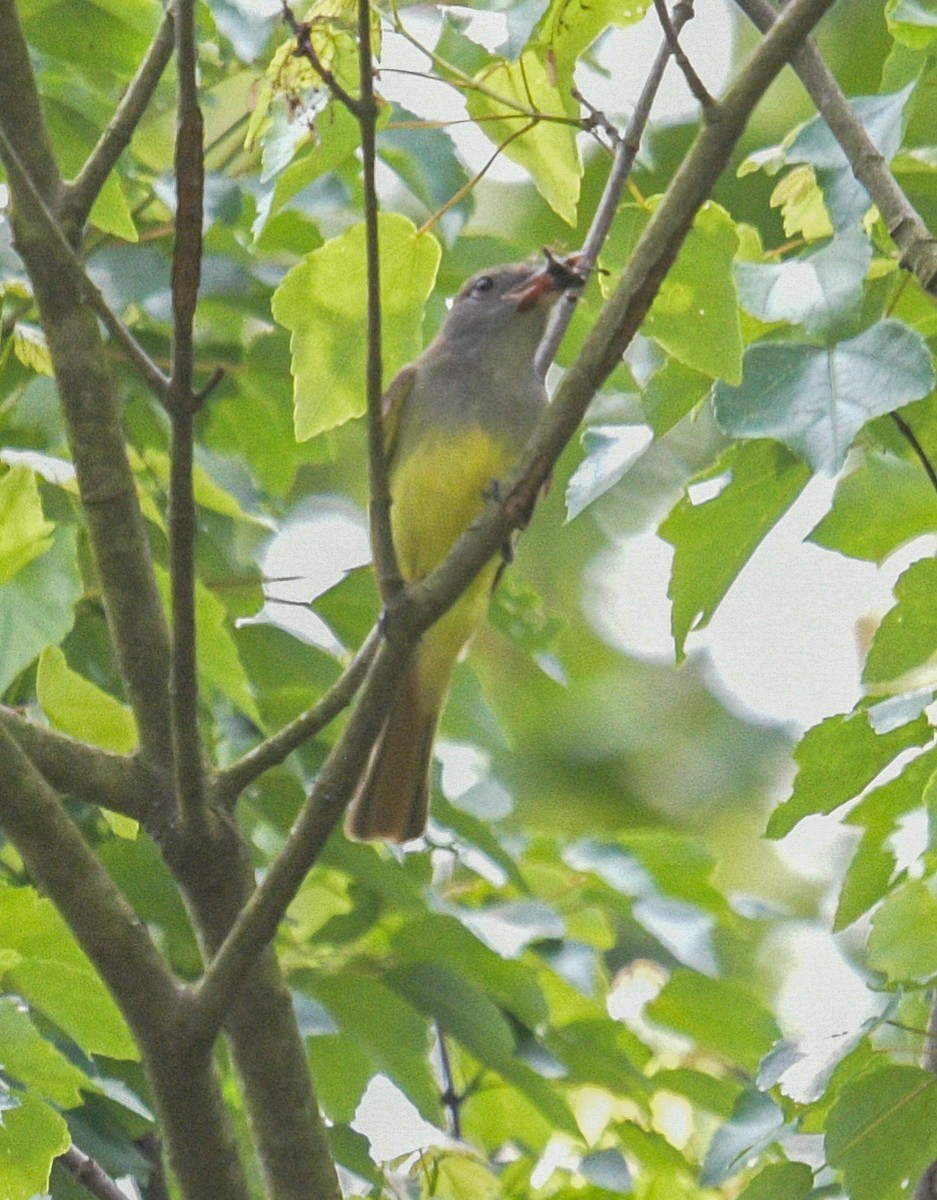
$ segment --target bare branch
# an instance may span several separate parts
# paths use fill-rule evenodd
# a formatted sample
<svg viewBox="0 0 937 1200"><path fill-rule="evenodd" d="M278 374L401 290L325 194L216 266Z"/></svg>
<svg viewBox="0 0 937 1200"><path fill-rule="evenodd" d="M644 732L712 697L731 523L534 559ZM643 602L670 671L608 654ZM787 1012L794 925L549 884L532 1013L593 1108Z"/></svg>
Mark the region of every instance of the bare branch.
<svg viewBox="0 0 937 1200"><path fill-rule="evenodd" d="M73 1145L55 1160L89 1193L98 1200L128 1200L125 1194L97 1162Z"/></svg>
<svg viewBox="0 0 937 1200"><path fill-rule="evenodd" d="M204 180L203 145L203 121L198 99L194 0L176 0L175 41L179 83L175 153L176 193L175 236L172 263L173 342L169 406L172 424L172 438L169 495L169 530L172 604L170 698L176 795L184 825L201 827L205 819L204 765L199 727L195 600L195 550L197 518L193 487L194 424L194 321L200 283Z"/></svg>
<svg viewBox="0 0 937 1200"><path fill-rule="evenodd" d="M617 141L613 163L581 253L580 270L587 276L592 272L611 227L638 153L644 132L671 53L671 44L666 38L655 59L624 133ZM545 376L572 318L575 304L564 302L556 306L543 341L538 349L535 365L540 375ZM677 35L693 16L693 0L682 0L675 7L671 27Z"/></svg>
<svg viewBox="0 0 937 1200"><path fill-rule="evenodd" d="M110 122L73 182L66 185L63 210L67 225L77 230L83 227L92 206L112 169L131 139L153 95L171 56L174 44L174 11L170 6L165 12L152 42L134 77L128 87Z"/></svg>
<svg viewBox="0 0 937 1200"><path fill-rule="evenodd" d="M705 111L713 105L714 101L686 55L679 41L678 32L671 20L670 14L666 6L666 0L654 0L654 6L670 52L683 74L691 93Z"/></svg>
<svg viewBox="0 0 937 1200"><path fill-rule="evenodd" d="M792 57L791 64L846 156L856 178L863 184L879 211L891 237L901 253L901 265L913 273L928 292L937 295L937 241L898 184L887 163L863 127L812 40L808 40ZM777 19L777 12L768 0L735 0L742 10L761 31L768 31Z"/></svg>
<svg viewBox="0 0 937 1200"><path fill-rule="evenodd" d="M0 121L0 158L5 164L14 185L29 196L35 213L44 228L44 232L60 256L63 266L70 274L82 297L115 340L123 349L144 380L160 401L165 403L169 384L168 379L139 343L125 324L110 307L103 295L87 274L86 269L65 234L59 222L47 204Z"/></svg>
<svg viewBox="0 0 937 1200"><path fill-rule="evenodd" d="M238 760L216 774L212 790L213 799L220 805L229 807L245 789L265 772L280 764L295 750L329 724L350 702L365 676L379 644L377 631L373 630L346 670L329 691L312 707L278 732L245 754Z"/></svg>
<svg viewBox="0 0 937 1200"><path fill-rule="evenodd" d="M155 782L150 771L136 758L111 753L37 724L13 709L0 706L0 724L14 739L46 781L57 791L138 820L145 819L147 808L144 797L151 795Z"/></svg>

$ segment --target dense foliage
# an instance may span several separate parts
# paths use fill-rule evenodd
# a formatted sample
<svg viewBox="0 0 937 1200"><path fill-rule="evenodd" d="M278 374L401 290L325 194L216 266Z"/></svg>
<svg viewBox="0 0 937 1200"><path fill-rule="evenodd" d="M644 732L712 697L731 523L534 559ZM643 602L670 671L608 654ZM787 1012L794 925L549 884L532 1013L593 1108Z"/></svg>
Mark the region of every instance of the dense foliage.
<svg viewBox="0 0 937 1200"><path fill-rule="evenodd" d="M937 526L934 298L909 249L853 176L849 158L786 71L768 93L684 243L625 358L606 379L495 595L491 620L458 670L443 722L430 834L402 852L350 843L337 828L295 894L274 946L288 988L335 1162L348 1193L391 1196L795 1200L899 1200L937 1157L937 1081L928 1052L929 994L937 969L937 878L929 835L903 856L895 834L933 818L937 753L929 717L937 652L937 565L929 555L911 563L866 649L862 699L803 734L729 708L692 635L705 627L753 554L817 473L838 478L832 507L809 536L829 552L877 563ZM106 1195L65 1153L71 1145L144 1195L306 1197L285 1160L329 1157L323 1143L278 1145L258 1113L285 1127L292 1085L268 1086L244 1061L245 1025L229 1024L209 1063L247 1186L197 1185L158 1065L166 1046L141 1036L137 1002L63 895L116 915L101 937L124 937L108 887L115 883L175 979L193 986L251 890L213 923L213 888L243 861L211 830L204 893L149 784L114 773L137 766L147 680L134 682L117 628L140 612L101 566L101 540L134 556L133 538L81 475L88 434L68 402L68 353L94 332L65 326L13 213L28 208L15 130L36 129L23 61L39 89L43 127L63 178L79 175L164 20L157 0L0 0L0 147L7 218L0 222L0 604L0 954L0 1197ZM325 82L272 5L214 0L195 9L207 179L193 390L212 382L194 417L195 582L200 742L214 780L331 691L380 609L365 545L367 284L361 133L351 100L360 96L356 5L320 0L305 17ZM651 66L628 55L625 27L657 19L642 0L528 0L460 8L373 5L384 381L437 330L446 298L478 267L583 244L629 114ZM176 65L170 62L92 205L85 229L69 226L67 204L30 218L53 263L64 229L102 298L161 371L171 367ZM907 1L839 0L818 40L865 130L926 224L937 220L932 9ZM174 571L167 510L180 429L111 329L100 353L120 403L126 451L159 594L168 608ZM557 363L571 365L689 151L700 117L653 121ZM235 809L239 847L260 880L270 870L352 709L345 709L244 783ZM628 538L655 529L670 547L674 664L624 655L598 616L603 578L627 578ZM833 1036L798 1041L781 1001L797 937L826 929L869 989L868 1019ZM775 843L820 813L840 818L849 866L802 875ZM285 1080L280 1032L252 991L254 1054ZM361 1102L379 1075L398 1088L380 1116ZM730 75L757 42L740 13ZM612 77L621 103L596 113L589 92ZM411 1107L438 1131L396 1138ZM55 732L109 752L83 762ZM158 1148L168 1136L177 1182L163 1180ZM53 807L81 839L59 842ZM521 169L492 180L488 157ZM30 59L17 55L17 10ZM695 24L716 19L703 0Z"/></svg>

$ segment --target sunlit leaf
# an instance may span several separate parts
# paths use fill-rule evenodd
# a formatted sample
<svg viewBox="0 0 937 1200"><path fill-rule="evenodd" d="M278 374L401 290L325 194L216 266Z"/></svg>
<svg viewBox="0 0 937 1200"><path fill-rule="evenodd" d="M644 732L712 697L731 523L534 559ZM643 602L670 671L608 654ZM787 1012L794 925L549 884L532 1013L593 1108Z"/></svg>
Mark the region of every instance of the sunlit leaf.
<svg viewBox="0 0 937 1200"><path fill-rule="evenodd" d="M748 1184L740 1194L739 1200L806 1200L812 1193L814 1182L813 1172L807 1164L802 1162L784 1162L770 1164L761 1170Z"/></svg>
<svg viewBox="0 0 937 1200"><path fill-rule="evenodd" d="M366 267L364 226L359 224L314 251L287 275L273 295L273 316L290 331L294 381L295 425L297 440L306 440L365 412L366 311ZM418 354L420 347L420 327L423 305L433 287L440 254L439 245L430 234L419 235L411 221L394 213L382 213L379 221L382 331L385 378L389 381L393 373Z"/></svg>
<svg viewBox="0 0 937 1200"><path fill-rule="evenodd" d="M934 590L937 579L937 559L923 558L911 564L896 582L894 589L896 604L883 618L877 630L866 661L863 678L867 684L874 685L901 678L917 668L930 667L937 652L937 639L934 622L937 615L937 595Z"/></svg>
<svg viewBox="0 0 937 1200"><path fill-rule="evenodd" d="M44 518L35 475L25 467L13 467L0 478L0 586L4 585L31 562L47 552L52 545L52 534L56 526Z"/></svg>
<svg viewBox="0 0 937 1200"><path fill-rule="evenodd" d="M53 1159L70 1147L71 1139L63 1116L34 1096L25 1096L18 1105L3 1112L0 1124L0 1193L8 1200L32 1200L37 1194L46 1193Z"/></svg>
<svg viewBox="0 0 937 1200"><path fill-rule="evenodd" d="M129 753L136 747L138 738L134 716L129 708L68 667L63 651L57 647L47 647L40 657L37 679L37 698L51 724L71 736L119 753Z"/></svg>
<svg viewBox="0 0 937 1200"><path fill-rule="evenodd" d="M745 374L738 388L719 382L713 392L717 420L725 432L737 438L775 437L806 459L816 471L832 475L840 468L857 433L872 418L894 410L927 394L934 387L934 372L928 347L919 334L900 322L887 320L831 348L789 343L760 343L749 348L745 356Z"/></svg>

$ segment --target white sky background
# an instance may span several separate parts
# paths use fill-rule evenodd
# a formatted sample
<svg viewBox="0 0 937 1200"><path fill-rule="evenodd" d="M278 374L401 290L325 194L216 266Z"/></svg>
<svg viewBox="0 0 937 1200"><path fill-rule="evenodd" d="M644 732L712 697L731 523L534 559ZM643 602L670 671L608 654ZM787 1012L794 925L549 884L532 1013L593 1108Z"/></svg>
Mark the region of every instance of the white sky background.
<svg viewBox="0 0 937 1200"><path fill-rule="evenodd" d="M803 540L829 507L834 482L817 477L760 547L705 630L690 636L687 649L709 654L727 702L741 711L805 728L834 713L848 711L859 697L861 660L855 635L858 620L891 607L893 581L912 559L933 550L916 542L880 568L812 546ZM610 643L637 657L673 660L667 587L672 549L654 534L648 534L613 545L593 563L585 593L592 598L587 615ZM794 962L780 998L781 1015L790 1035L832 1035L856 1028L875 1006L872 997L838 951L833 937L814 926L788 928L783 949ZM271 546L263 565L268 576L305 575L304 581L276 585L275 594L309 600L309 562L326 560L332 546L331 578L316 579L316 593L337 580L343 568L366 561L368 553L362 514L345 501L314 501ZM434 1133L390 1082L377 1076L361 1104L356 1124L369 1136L379 1157L388 1159L430 1143ZM591 74L583 89L591 101L611 113L628 113L644 80L640 71L634 73L630 94L621 95L620 62L650 63L661 41L653 12L642 24L610 36L602 52L615 77L607 80ZM724 84L732 32L723 0L698 0L697 14L680 39L710 90L718 93ZM456 120L466 113L455 91L385 70L380 81L381 93L420 115ZM832 819L806 821L786 842L786 856L808 876L826 876L840 832ZM683 79L671 66L652 119L663 124L691 111ZM491 145L472 125L456 125L449 130L470 169L477 169L491 155ZM383 63L420 71L426 59L400 39L385 33ZM409 29L431 46L435 16L427 9L406 8L402 12ZM277 615L315 640L323 634L312 614L280 609ZM473 37L488 27L498 44L500 16L474 13ZM492 180L522 179L519 169L502 157L488 173Z"/></svg>

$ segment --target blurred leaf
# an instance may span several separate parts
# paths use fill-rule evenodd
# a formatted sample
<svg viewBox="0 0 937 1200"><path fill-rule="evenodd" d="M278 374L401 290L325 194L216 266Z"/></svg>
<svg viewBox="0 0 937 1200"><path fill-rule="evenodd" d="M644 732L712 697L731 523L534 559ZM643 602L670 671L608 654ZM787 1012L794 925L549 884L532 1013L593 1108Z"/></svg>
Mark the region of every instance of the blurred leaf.
<svg viewBox="0 0 937 1200"><path fill-rule="evenodd" d="M705 1187L721 1184L743 1169L756 1154L779 1139L784 1129L785 1121L783 1112L770 1097L755 1091L747 1091L739 1099L729 1122L717 1130L710 1145L699 1179Z"/></svg>
<svg viewBox="0 0 937 1200"><path fill-rule="evenodd" d="M7 1079L14 1079L34 1097L41 1097L63 1108L70 1108L82 1103L81 1089L93 1086L88 1077L68 1060L55 1046L41 1037L24 1009L11 997L0 999L0 1045L2 1049L2 1069Z"/></svg>
<svg viewBox="0 0 937 1200"><path fill-rule="evenodd" d="M621 1152L616 1149L611 1148L594 1151L582 1157L579 1166L579 1173L605 1191L617 1195L630 1195L633 1190L633 1182L630 1170Z"/></svg>
<svg viewBox="0 0 937 1200"><path fill-rule="evenodd" d="M849 474L838 480L831 510L815 527L809 536L811 542L853 557L881 564L893 551L916 537L937 530L937 494L918 463L866 449L864 457Z"/></svg>
<svg viewBox="0 0 937 1200"><path fill-rule="evenodd" d="M466 1153L458 1153L448 1150L437 1155L430 1155L433 1184L433 1196L443 1200L496 1200L501 1194L497 1176L477 1158Z"/></svg>
<svg viewBox="0 0 937 1200"><path fill-rule="evenodd" d="M753 1072L761 1058L780 1034L771 1015L748 989L731 979L715 979L681 968L673 973L657 997L647 1005L647 1017L692 1039L701 1047L721 1055Z"/></svg>
<svg viewBox="0 0 937 1200"><path fill-rule="evenodd" d="M791 796L774 810L766 828L770 838L782 838L804 817L816 813L829 813L858 794L901 752L911 746L921 746L930 740L931 732L928 722L923 716L881 734L877 734L866 711L861 710L848 714L830 717L808 730L797 747L794 757L799 767Z"/></svg>
<svg viewBox="0 0 937 1200"><path fill-rule="evenodd" d="M5 1111L0 1126L0 1192L6 1200L32 1200L36 1195L46 1192L53 1159L68 1149L71 1140L64 1119L44 1102L26 1095L16 1107Z"/></svg>
<svg viewBox="0 0 937 1200"><path fill-rule="evenodd" d="M294 383L296 440L308 439L365 412L366 304L366 268L363 224L359 224L315 250L289 272L272 297L274 319L290 330ZM419 353L421 312L434 284L440 253L438 244L431 235L420 235L410 220L394 213L379 214L382 333L386 380Z"/></svg>
<svg viewBox="0 0 937 1200"><path fill-rule="evenodd" d="M585 457L569 480L566 493L567 520L571 521L608 490L617 484L650 443L652 435L646 427L626 425L587 426L582 435Z"/></svg>
<svg viewBox="0 0 937 1200"><path fill-rule="evenodd" d="M81 599L83 589L77 563L75 530L60 526L56 531L52 547L31 562L0 588L0 692L4 691L23 668L29 665L46 646L60 644L74 624L74 605Z"/></svg>
<svg viewBox="0 0 937 1200"><path fill-rule="evenodd" d="M0 888L0 946L15 953L15 960L3 974L8 988L16 992L61 1028L88 1054L97 1053L120 1059L135 1059L137 1054L133 1040L114 1002L50 901L38 898L31 888Z"/></svg>
<svg viewBox="0 0 937 1200"><path fill-rule="evenodd" d="M894 589L896 603L883 618L877 630L867 657L862 680L869 685L883 684L900 678L916 668L929 666L937 651L937 635L934 622L937 617L937 595L934 590L937 579L937 559L925 558L912 563L897 580Z"/></svg>
<svg viewBox="0 0 937 1200"><path fill-rule="evenodd" d="M937 1155L937 1079L931 1072L911 1066L885 1064L845 1084L829 1115L825 1145L827 1162L841 1170L851 1200L897 1200L906 1195L909 1181L913 1185Z"/></svg>
<svg viewBox="0 0 937 1200"><path fill-rule="evenodd" d="M889 894L872 917L872 926L869 938L869 965L895 982L925 983L937 973L937 898L923 881L912 880L904 883Z"/></svg>
<svg viewBox="0 0 937 1200"><path fill-rule="evenodd" d="M668 594L673 602L672 627L678 658L683 658L687 634L706 626L729 588L761 542L802 491L810 475L806 466L784 449L765 440L732 446L716 464L715 471L727 473L728 481L715 497L696 504L686 495L661 525L659 535L674 546L675 552Z"/></svg>
<svg viewBox="0 0 937 1200"><path fill-rule="evenodd" d="M885 12L889 31L894 39L904 45L919 51L927 49L937 37L937 15L928 5L917 0L888 0Z"/></svg>
<svg viewBox="0 0 937 1200"><path fill-rule="evenodd" d="M134 750L138 741L135 719L130 709L91 682L69 668L63 652L57 647L47 647L40 656L36 686L39 703L52 726L71 736L117 753L127 754Z"/></svg>
<svg viewBox="0 0 937 1200"><path fill-rule="evenodd" d="M43 514L35 475L25 467L10 468L0 479L0 588L31 562L43 555L52 545L53 524L46 520Z"/></svg>
<svg viewBox="0 0 937 1200"><path fill-rule="evenodd" d="M759 1172L748 1184L740 1195L738 1200L805 1200L812 1195L814 1181L813 1172L807 1164L802 1162L782 1162L770 1164Z"/></svg>
<svg viewBox="0 0 937 1200"><path fill-rule="evenodd" d="M861 304L863 284L872 259L872 244L863 232L857 229L835 237L825 246L780 263L737 262L735 266L735 276L743 308L764 322L784 321L802 326L811 333L822 335L854 318Z"/></svg>
<svg viewBox="0 0 937 1200"><path fill-rule="evenodd" d="M656 437L660 438L676 425L701 402L711 389L711 380L702 373L685 366L675 358L669 358L663 366L651 376L643 390L642 399L642 409Z"/></svg>
<svg viewBox="0 0 937 1200"><path fill-rule="evenodd" d="M892 411L927 394L934 386L934 374L929 351L921 336L900 322L888 319L853 338L826 349L805 344L781 343L756 344L746 351L744 379L738 388L718 382L714 391L715 414L722 429L730 436L744 438L774 437L805 458L816 471L832 475L839 470L858 431L872 418Z"/></svg>
<svg viewBox="0 0 937 1200"><path fill-rule="evenodd" d="M17 322L13 330L12 337L13 352L22 364L37 373L52 377L53 373L51 357L45 336L41 329L25 322Z"/></svg>

